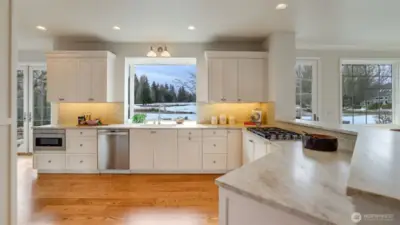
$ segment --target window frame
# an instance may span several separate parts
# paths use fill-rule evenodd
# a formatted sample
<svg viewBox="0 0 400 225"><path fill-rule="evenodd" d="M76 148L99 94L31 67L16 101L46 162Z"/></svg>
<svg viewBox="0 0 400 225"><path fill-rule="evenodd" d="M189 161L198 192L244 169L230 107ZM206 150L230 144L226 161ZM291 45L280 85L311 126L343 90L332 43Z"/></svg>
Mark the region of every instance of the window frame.
<svg viewBox="0 0 400 225"><path fill-rule="evenodd" d="M392 65L392 124L400 124L400 117L399 113L400 105L400 97L396 97L400 92L400 58L340 58L339 63L339 114L338 112L339 118L339 124L342 124L343 108L343 81L342 64L353 64L357 65L357 64L361 65L366 64L388 64ZM369 125L373 126L380 125L386 125L384 124L350 124L353 125Z"/></svg>
<svg viewBox="0 0 400 225"><path fill-rule="evenodd" d="M311 122L312 121L319 121L320 119L321 106L322 106L320 93L322 93L321 90L321 81L320 77L321 71L321 62L320 58L314 57L297 57L295 66L296 68L299 64L308 65L312 66L312 118ZM295 97L297 96L297 92L295 90ZM297 76L296 78L295 77L297 83ZM305 121L309 121L310 120L303 120ZM296 108L296 104L295 102L295 106Z"/></svg>
<svg viewBox="0 0 400 225"><path fill-rule="evenodd" d="M131 118L134 114L134 101L135 97L134 95L134 91L129 91L128 89L132 90L134 87L134 76L136 72L135 70L135 66L139 65L194 65L196 68L196 80L197 86L199 81L197 65L197 58L192 58L194 57L188 58L184 57L180 58L173 57L165 58L160 58L139 57L135 58L125 58L125 83L124 85L126 89L125 94L125 108L124 112L125 116L125 123L131 123ZM196 96L198 96L198 88L196 91ZM152 119L148 121L154 122ZM131 99L130 103L128 100ZM197 109L196 114L197 116ZM196 103L197 105L197 100Z"/></svg>

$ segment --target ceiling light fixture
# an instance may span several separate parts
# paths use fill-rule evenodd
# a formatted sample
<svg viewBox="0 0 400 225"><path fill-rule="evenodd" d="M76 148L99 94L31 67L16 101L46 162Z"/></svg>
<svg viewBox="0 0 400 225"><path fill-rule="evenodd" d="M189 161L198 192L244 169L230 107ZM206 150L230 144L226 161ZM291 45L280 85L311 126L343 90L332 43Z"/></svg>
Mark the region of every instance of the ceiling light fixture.
<svg viewBox="0 0 400 225"><path fill-rule="evenodd" d="M187 29L191 30L195 30L196 28L192 25L191 25L187 27L189 28Z"/></svg>
<svg viewBox="0 0 400 225"><path fill-rule="evenodd" d="M47 30L46 27L39 25L35 27L39 30L46 31Z"/></svg>
<svg viewBox="0 0 400 225"><path fill-rule="evenodd" d="M162 51L161 52L161 57L171 57L171 55L168 51L166 46L165 45L164 49L161 47L158 48L158 52Z"/></svg>
<svg viewBox="0 0 400 225"><path fill-rule="evenodd" d="M120 30L122 29L118 26L113 26L113 29L116 30Z"/></svg>
<svg viewBox="0 0 400 225"><path fill-rule="evenodd" d="M153 49L153 47L150 47L150 51L147 53L147 57L157 57L157 54L156 53Z"/></svg>
<svg viewBox="0 0 400 225"><path fill-rule="evenodd" d="M288 4L282 3L280 4L279 4L276 6L276 10L283 10L287 8L288 6Z"/></svg>

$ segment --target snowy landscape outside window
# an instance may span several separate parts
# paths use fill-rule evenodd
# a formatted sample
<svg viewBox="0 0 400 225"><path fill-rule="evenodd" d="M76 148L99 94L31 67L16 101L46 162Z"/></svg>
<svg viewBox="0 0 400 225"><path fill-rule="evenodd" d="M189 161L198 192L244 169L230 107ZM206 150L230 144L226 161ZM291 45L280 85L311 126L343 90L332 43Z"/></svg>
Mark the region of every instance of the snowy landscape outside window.
<svg viewBox="0 0 400 225"><path fill-rule="evenodd" d="M162 121L174 121L178 118L183 118L190 121L196 121L196 65L135 65L134 68L135 73L129 78L134 80L129 83L134 87L129 87L129 91L134 91L133 99L129 99L130 102L134 102L133 106L133 115L129 115L130 118L138 114L146 114L146 121L154 121L158 120L159 113Z"/></svg>
<svg viewBox="0 0 400 225"><path fill-rule="evenodd" d="M392 123L392 64L342 64L342 123L347 124L388 124Z"/></svg>

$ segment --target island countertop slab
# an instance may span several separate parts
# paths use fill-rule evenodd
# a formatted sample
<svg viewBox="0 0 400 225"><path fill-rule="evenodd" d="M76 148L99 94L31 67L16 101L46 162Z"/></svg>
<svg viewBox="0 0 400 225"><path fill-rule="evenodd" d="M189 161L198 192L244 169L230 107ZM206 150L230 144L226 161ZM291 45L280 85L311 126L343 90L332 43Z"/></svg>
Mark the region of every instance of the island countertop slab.
<svg viewBox="0 0 400 225"><path fill-rule="evenodd" d="M282 145L280 149L276 149L267 155L260 159L231 172L221 177L216 180L217 185L237 193L296 215L302 218L319 221L324 224L338 224L342 225L353 224L350 219L351 213L355 212L350 198L346 194L346 185L349 175L351 155L350 153L340 151L332 153L304 150L300 141L289 141Z"/></svg>

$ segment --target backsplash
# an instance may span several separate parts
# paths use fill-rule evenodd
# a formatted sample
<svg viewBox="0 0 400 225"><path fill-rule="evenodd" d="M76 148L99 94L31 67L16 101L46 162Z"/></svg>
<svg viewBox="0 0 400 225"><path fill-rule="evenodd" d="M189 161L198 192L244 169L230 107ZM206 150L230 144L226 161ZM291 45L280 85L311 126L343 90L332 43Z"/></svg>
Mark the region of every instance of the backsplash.
<svg viewBox="0 0 400 225"><path fill-rule="evenodd" d="M59 103L58 106L58 124L77 124L77 117L87 112L90 112L92 116L92 119L100 118L104 124L117 124L124 123L124 103Z"/></svg>
<svg viewBox="0 0 400 225"><path fill-rule="evenodd" d="M246 121L250 121L250 117L253 109L261 108L263 112L263 118L262 120L263 124L270 124L275 122L275 116L274 103L270 102L268 103L217 103L213 104L201 103L197 103L197 113L198 123L207 124L211 123L211 116L219 116L220 114L224 114L228 117L233 115L236 119L237 123L242 123Z"/></svg>

